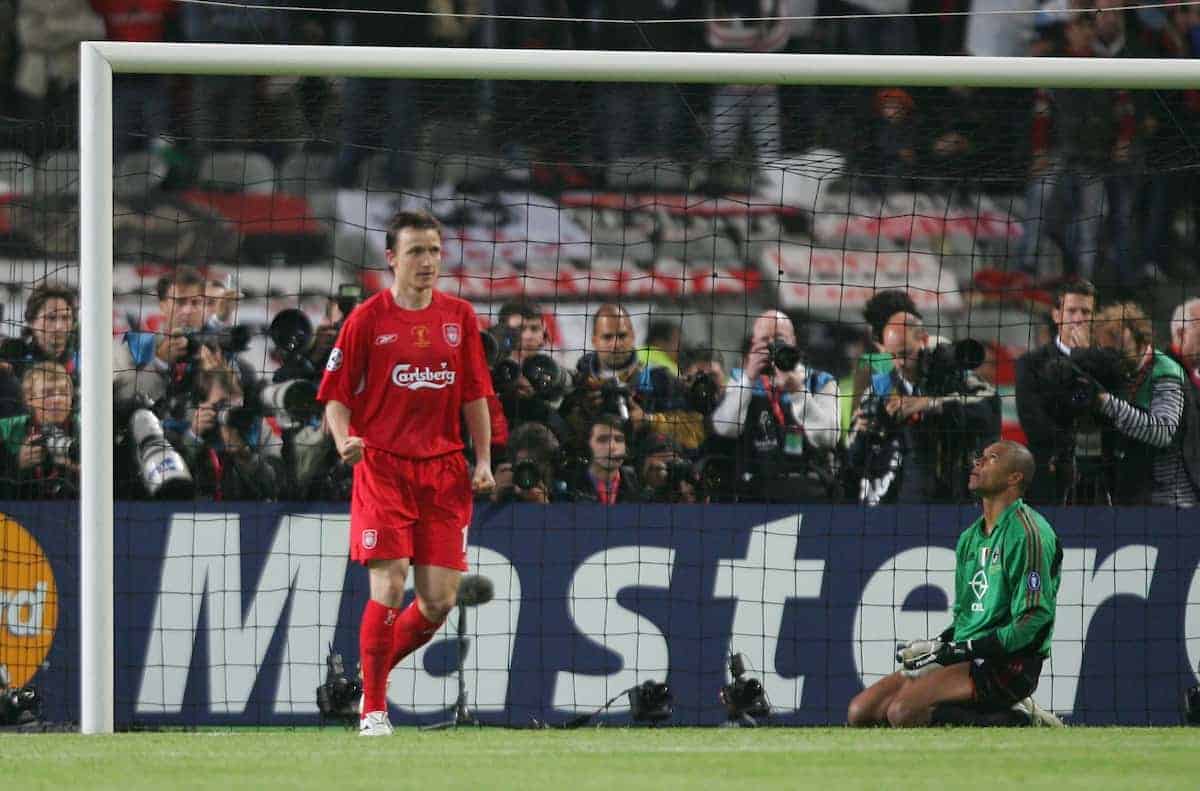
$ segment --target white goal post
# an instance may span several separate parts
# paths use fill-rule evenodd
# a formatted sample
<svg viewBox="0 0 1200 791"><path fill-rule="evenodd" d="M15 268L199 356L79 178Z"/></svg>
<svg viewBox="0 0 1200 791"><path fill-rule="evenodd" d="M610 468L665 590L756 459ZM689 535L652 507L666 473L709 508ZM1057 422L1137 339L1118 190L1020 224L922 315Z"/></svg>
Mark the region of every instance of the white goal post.
<svg viewBox="0 0 1200 791"><path fill-rule="evenodd" d="M80 208L81 444L81 725L83 733L109 733L114 727L114 619L113 380L111 335L113 298L113 73L270 76L274 75L454 79L946 87L1043 87L1200 89L1200 60L1005 58L768 54L603 52L555 50L514 50L85 42L81 44Z"/></svg>

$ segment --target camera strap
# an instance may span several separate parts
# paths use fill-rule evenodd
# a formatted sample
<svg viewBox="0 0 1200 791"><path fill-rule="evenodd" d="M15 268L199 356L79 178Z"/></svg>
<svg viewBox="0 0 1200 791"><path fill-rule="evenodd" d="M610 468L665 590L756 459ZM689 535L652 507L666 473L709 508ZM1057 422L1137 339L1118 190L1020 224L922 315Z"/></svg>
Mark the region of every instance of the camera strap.
<svg viewBox="0 0 1200 791"><path fill-rule="evenodd" d="M619 491L621 477L619 469L607 483L598 479L594 479L596 489L598 498L601 504L608 505L612 505L616 504Z"/></svg>
<svg viewBox="0 0 1200 791"><path fill-rule="evenodd" d="M760 382L766 394L773 415L777 423L781 428L785 428L787 424L785 418L782 408L780 392L775 388L770 378L765 375L760 375Z"/></svg>
<svg viewBox="0 0 1200 791"><path fill-rule="evenodd" d="M222 486L223 472L223 464L221 460L220 455L215 448L209 447L208 452L209 459L213 470L213 475L215 483L215 488L213 494L214 501L221 501L223 498Z"/></svg>
<svg viewBox="0 0 1200 791"><path fill-rule="evenodd" d="M1152 357L1148 362L1142 365L1134 379L1130 381L1127 393L1127 397L1130 401L1136 399L1138 392L1154 368L1154 360Z"/></svg>

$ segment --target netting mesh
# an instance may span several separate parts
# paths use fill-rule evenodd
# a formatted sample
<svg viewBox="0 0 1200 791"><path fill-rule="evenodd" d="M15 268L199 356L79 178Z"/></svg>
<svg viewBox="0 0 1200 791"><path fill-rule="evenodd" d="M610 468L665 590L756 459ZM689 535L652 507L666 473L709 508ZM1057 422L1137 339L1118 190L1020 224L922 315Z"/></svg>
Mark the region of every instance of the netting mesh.
<svg viewBox="0 0 1200 791"><path fill-rule="evenodd" d="M468 660L469 703L482 717L515 725L586 712L646 678L670 679L678 720L711 724L727 717L715 701L729 651L745 652L783 722L842 722L850 695L894 669L895 640L940 632L951 615L954 537L975 515L966 479L973 455L1000 436L1038 444L1038 430L1019 411L1017 358L1054 341L1052 288L1075 277L1095 281L1103 296L1177 296L1193 282L1195 115L1188 92L1061 91L121 76L116 77L114 331L117 408L117 711L120 724L312 722L330 645L353 662L366 577L346 561L350 474L323 430L314 391L343 319L366 296L390 286L383 232L398 209L428 210L444 224L441 290L472 302L491 346L499 497L477 501L470 564L497 584L494 602L469 612L475 643ZM1173 720L1187 636L1159 628L1187 603L1197 550L1158 552L1187 528L1187 511L1137 512L1118 526L1108 510L1059 510L1067 551L1060 608L1062 656L1043 678L1043 701L1086 722ZM37 357L30 289L51 282L77 283L78 156L58 148L50 126L12 126L0 148L6 327ZM395 670L389 694L395 713L417 723L443 718L457 697L453 632L460 610L439 639ZM1071 505L1109 505L1124 471L1103 444L1103 424L1071 425L1088 480ZM970 396L961 412L889 424L880 377L903 376L910 397ZM74 572L66 508L38 503L21 510L46 552L61 551L59 578ZM71 584L58 586L59 646L42 685L74 689ZM941 363L883 332L893 314L911 312L946 352ZM603 413L620 418L624 443L613 464L599 464L592 426ZM1134 649L1147 668L1139 685L1121 686L1125 649L1162 641L1168 661ZM12 638L0 645L10 669L39 665L45 647ZM910 298L872 328L870 299L892 289ZM10 604L35 581L3 578L0 587ZM9 472L15 499L34 473L19 465ZM982 344L970 366L954 343L969 338ZM70 466L49 460L38 468L72 479ZM15 390L11 415L37 408ZM761 316L775 308L785 313L762 334ZM1136 636L1116 629L1128 612ZM618 470L617 489L596 485Z"/></svg>

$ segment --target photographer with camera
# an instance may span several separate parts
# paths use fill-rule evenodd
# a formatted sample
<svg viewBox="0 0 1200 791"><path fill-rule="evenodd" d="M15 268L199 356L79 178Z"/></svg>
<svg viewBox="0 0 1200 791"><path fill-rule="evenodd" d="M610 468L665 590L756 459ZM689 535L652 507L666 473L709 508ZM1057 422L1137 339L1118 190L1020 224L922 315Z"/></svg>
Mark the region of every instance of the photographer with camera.
<svg viewBox="0 0 1200 791"><path fill-rule="evenodd" d="M1060 378L1055 369L1069 364L1072 356L1085 354L1091 345L1096 303L1096 288L1085 279L1064 283L1056 292L1051 317L1057 333L1053 341L1027 353L1017 360L1015 381L1018 416L1038 468L1026 497L1033 504L1060 504L1076 498L1080 466L1079 455L1098 457L1100 453L1099 440L1094 427L1063 407L1071 400L1054 383ZM1085 463L1084 468L1091 469L1094 465Z"/></svg>
<svg viewBox="0 0 1200 791"><path fill-rule="evenodd" d="M614 415L627 422L630 441L642 433L666 434L687 448L697 448L704 438L704 417L670 397L675 379L665 368L643 368L637 361L635 332L631 318L623 307L610 303L599 306L592 320L592 351L583 355L577 363L574 381L575 388L563 401L560 411L576 440L585 439L587 428L596 417L603 414ZM585 454L588 449L580 444L576 449Z"/></svg>
<svg viewBox="0 0 1200 791"><path fill-rule="evenodd" d="M489 411L498 407L502 412L502 420L493 414L493 445L505 445L507 433L528 422L542 423L552 431L560 444L568 440L569 428L557 410L567 389L568 382L566 374L546 349L547 334L542 311L536 306L522 301L502 304L496 323L483 335L485 354L496 395L489 399Z"/></svg>
<svg viewBox="0 0 1200 791"><path fill-rule="evenodd" d="M55 362L37 362L28 367L21 383L26 414L0 419L0 442L4 449L3 458L0 462L0 499L71 499L79 496L78 422L74 409L74 384L65 367Z"/></svg>
<svg viewBox="0 0 1200 791"><path fill-rule="evenodd" d="M1129 381L1119 392L1113 392L1079 368L1076 381L1091 391L1090 407L1114 429L1110 486L1114 505L1164 505L1182 508L1195 506L1200 499L1200 411L1186 371L1165 353L1154 348L1152 323L1137 303L1125 302L1106 307L1103 343L1119 353Z"/></svg>
<svg viewBox="0 0 1200 791"><path fill-rule="evenodd" d="M546 348L548 340L548 333L543 313L539 306L524 301L503 303L497 315L496 327L499 333L497 337L501 342L501 352L506 354L512 361L520 364L530 357L543 352Z"/></svg>
<svg viewBox="0 0 1200 791"><path fill-rule="evenodd" d="M229 366L199 371L194 380L194 402L185 431L166 431L166 437L179 452L194 477L198 496L219 500L273 500L278 498L286 481L281 461L260 451L259 442L263 429L261 416L257 410L245 406L237 373Z"/></svg>
<svg viewBox="0 0 1200 791"><path fill-rule="evenodd" d="M260 445L264 452L277 453L287 474L287 489L293 497L303 500L347 500L350 495L352 469L342 462L332 439L323 426L321 405L316 400L319 378L314 355L324 360L328 355L328 350L317 355L316 349L320 332L302 310L295 308L280 310L272 319L266 332L272 343L272 356L279 363L269 383L262 387L255 402L261 407L270 433Z"/></svg>
<svg viewBox="0 0 1200 791"><path fill-rule="evenodd" d="M237 303L240 296L236 289L217 279L210 279L205 283L204 294L205 299L204 314L204 332L217 333L233 327Z"/></svg>
<svg viewBox="0 0 1200 791"><path fill-rule="evenodd" d="M78 340L76 330L76 316L77 294L75 289L60 283L46 282L31 290L25 304L24 323L20 338L7 338L0 346L0 418L21 414L24 401L21 382L27 369L35 363L52 362L62 365L73 378L78 376Z"/></svg>
<svg viewBox="0 0 1200 791"><path fill-rule="evenodd" d="M585 439L589 427L596 417L602 414L616 415L623 421L630 421L641 408L632 400L632 389L640 372L635 353L635 334L631 318L625 308L608 302L598 308L592 318L591 351L584 353L577 363L574 379L574 390L566 396L559 410L567 423L573 438Z"/></svg>
<svg viewBox="0 0 1200 791"><path fill-rule="evenodd" d="M723 397L711 415L713 434L705 449L735 459L738 481L750 481L747 488L731 494L743 498L773 502L822 502L835 498L835 455L840 431L838 384L832 374L805 366L797 346L793 323L783 312L767 309L754 320L741 367L732 370Z"/></svg>
<svg viewBox="0 0 1200 791"><path fill-rule="evenodd" d="M590 423L584 436L587 443L586 462L575 465L568 474L568 488L573 501L609 505L641 502L641 487L634 468L626 463L628 456L628 437L626 431L626 423L617 416L609 414L600 414Z"/></svg>
<svg viewBox="0 0 1200 791"><path fill-rule="evenodd" d="M163 323L157 332L130 331L114 345L114 396L118 404L131 402L137 394L157 403L167 399L170 411L175 412L188 397L192 388L192 378L198 371L211 370L231 362L236 364L242 390L254 388L258 377L250 366L236 357L238 344L247 339L243 332L206 335L202 332L205 319L205 280L196 269L181 264L172 274L158 279L157 292ZM222 348L221 338L227 338L226 348Z"/></svg>
<svg viewBox="0 0 1200 791"><path fill-rule="evenodd" d="M365 298L363 287L357 283L343 283L338 286L336 293L328 298L322 319L315 329L311 345L307 351L307 358L318 375L313 376L315 381L320 382L319 372L323 371L343 324L348 316Z"/></svg>
<svg viewBox="0 0 1200 791"><path fill-rule="evenodd" d="M887 289L876 291L864 306L863 315L869 330L867 346L859 357L853 373L853 390L851 403L856 404L860 401L863 391L867 389L874 375L890 373L894 367L892 356L884 349L882 337L883 330L890 318L898 313L920 314L912 298L906 291L899 289Z"/></svg>
<svg viewBox="0 0 1200 791"><path fill-rule="evenodd" d="M685 456L682 449L667 436L651 436L641 449L640 454L641 461L638 470L643 486L642 501L647 502L694 504L701 501L700 485L695 468Z"/></svg>
<svg viewBox="0 0 1200 791"><path fill-rule="evenodd" d="M490 495L490 500L495 503L534 503L545 504L570 500L567 484L556 476L557 469L561 467L559 442L546 426L533 422L526 422L511 432L507 446L507 460L498 464L495 471L496 487Z"/></svg>
<svg viewBox="0 0 1200 791"><path fill-rule="evenodd" d="M680 368L680 357L682 349L682 329L678 323L664 319L654 319L649 322L644 346L637 350L637 359L643 369L665 368L672 376L678 375Z"/></svg>
<svg viewBox="0 0 1200 791"><path fill-rule="evenodd" d="M1000 436L1000 405L995 390L972 372L984 359L982 346L974 341L961 341L957 344L940 343L928 349L929 336L919 315L902 311L890 317L881 332L882 348L894 361L893 371L873 375L869 386L864 392L851 427L848 462L859 502L869 505L891 502L917 504L962 502L968 495L967 484L971 458L982 446Z"/></svg>

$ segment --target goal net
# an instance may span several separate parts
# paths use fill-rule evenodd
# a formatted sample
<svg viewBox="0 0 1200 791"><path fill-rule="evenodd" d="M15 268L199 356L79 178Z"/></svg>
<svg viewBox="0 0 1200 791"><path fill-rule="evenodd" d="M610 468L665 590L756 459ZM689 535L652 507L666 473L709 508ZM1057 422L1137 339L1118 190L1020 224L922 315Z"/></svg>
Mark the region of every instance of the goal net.
<svg viewBox="0 0 1200 791"><path fill-rule="evenodd" d="M494 723L566 722L651 679L671 687L675 723L716 724L730 716L718 699L732 653L743 654L782 724L842 723L850 697L894 668L895 641L938 634L952 618L955 538L979 514L965 488L970 457L993 438L1027 439L1015 398L1017 358L1054 340L1051 293L1059 281L1086 276L1107 299L1158 297L1154 317L1181 301L1194 234L1194 122L1182 75L1148 64L758 56L86 44L82 150L0 154L13 197L5 204L12 274L8 318L16 335L32 285L58 278L81 288L82 550L73 547L72 504L21 503L6 529L0 663L42 687L57 717L83 719L84 728L314 723L331 650L354 676L367 575L348 561L349 476L321 429L315 390L341 320L365 297L390 285L383 234L397 209L431 211L445 228L440 288L473 304L485 332L507 439L496 446L504 497L476 502L469 562L495 585L491 602L456 612L436 640L393 670L388 694L394 722L429 724L455 715L458 617L467 615L466 703L479 718ZM1200 552L1183 509L1109 508L1101 487L1047 511L1065 549L1053 654L1036 697L1080 722L1172 723L1200 652ZM909 461L930 488L914 500L891 493L883 428L853 421L862 393L898 365L864 315L869 299L887 289L907 294L928 335L951 355L945 376L963 373L956 341L978 340L983 357L970 363L983 418L943 426L942 456ZM721 412L747 366L758 318L782 310L765 382L746 376L746 409ZM623 442L616 463L597 464L599 415L615 416ZM173 101L132 112L129 98L160 89ZM778 417L791 430L755 434ZM606 716L628 719L626 698Z"/></svg>

